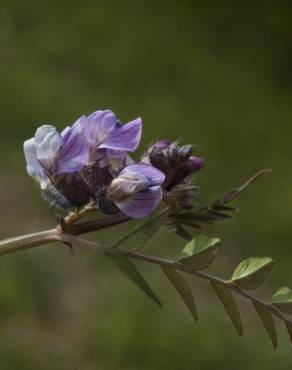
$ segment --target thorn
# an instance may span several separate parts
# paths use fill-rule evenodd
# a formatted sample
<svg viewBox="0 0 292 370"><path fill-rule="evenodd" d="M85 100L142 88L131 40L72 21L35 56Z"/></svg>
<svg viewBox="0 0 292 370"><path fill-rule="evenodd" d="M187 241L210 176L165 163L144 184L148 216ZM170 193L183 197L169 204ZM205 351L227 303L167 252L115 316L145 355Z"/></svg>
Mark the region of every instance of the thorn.
<svg viewBox="0 0 292 370"><path fill-rule="evenodd" d="M73 256L76 256L76 254L73 247L73 244L67 241L63 241L63 244L69 247L70 250Z"/></svg>
<svg viewBox="0 0 292 370"><path fill-rule="evenodd" d="M75 252L72 244L70 244L68 245L71 252L74 257L76 256L76 253Z"/></svg>

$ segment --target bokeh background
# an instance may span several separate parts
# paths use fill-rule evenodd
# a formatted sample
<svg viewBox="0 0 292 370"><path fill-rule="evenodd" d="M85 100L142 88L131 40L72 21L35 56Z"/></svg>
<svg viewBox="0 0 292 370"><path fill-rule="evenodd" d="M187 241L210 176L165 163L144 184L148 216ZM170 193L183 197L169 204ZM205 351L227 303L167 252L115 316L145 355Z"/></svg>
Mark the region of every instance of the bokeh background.
<svg viewBox="0 0 292 370"><path fill-rule="evenodd" d="M112 1L37 1L2 0L0 6L0 117L1 121L0 152L0 238L52 227L55 223L54 212L41 200L37 187L25 172L22 148L23 141L32 136L38 125L51 122L61 128L73 122L81 114L104 108L112 108L124 123L141 114L144 122L144 134L140 153L153 138L184 138L186 142L201 144L202 148L198 154L206 158L207 166L197 177L197 183L202 186L201 205L239 184L259 169L273 168L272 174L260 180L241 197L238 203L241 211L234 220L204 229L205 234L222 237L223 248L212 270L226 278L242 258L250 256L271 256L278 262L261 293L267 299L277 287L284 285L292 286L292 145L292 22L292 4L287 1L204 1ZM200 319L196 327L173 289L156 267L138 264L164 302L164 308L161 313L101 255L87 251L77 251L74 257L67 248L54 245L2 257L0 263L0 368L7 370L75 370L222 369L290 369L292 358L286 333L279 322L280 348L274 353L259 321L249 304L239 299L245 326L245 336L239 340L210 287L204 282L192 280L192 286L200 310ZM147 247L151 252L168 251L170 255L176 255L184 243L163 229ZM123 231L123 227L93 236L96 240L111 241Z"/></svg>

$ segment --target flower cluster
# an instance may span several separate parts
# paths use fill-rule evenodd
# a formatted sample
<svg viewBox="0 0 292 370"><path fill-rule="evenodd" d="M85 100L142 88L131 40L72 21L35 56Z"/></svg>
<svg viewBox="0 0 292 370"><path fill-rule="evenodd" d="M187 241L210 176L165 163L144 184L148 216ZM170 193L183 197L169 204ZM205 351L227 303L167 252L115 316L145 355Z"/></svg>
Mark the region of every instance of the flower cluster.
<svg viewBox="0 0 292 370"><path fill-rule="evenodd" d="M50 125L44 125L37 129L34 137L24 143L24 150L28 174L38 182L42 190L43 196L54 206L67 210L83 207L90 202L95 204L96 208L107 214L115 214L121 212L132 218L140 218L149 215L167 195L177 189L183 189L184 199L179 198L180 206L184 208L190 207L191 194L187 191L192 188L186 180L188 176L202 168L204 164L202 159L192 156L192 146L188 145L183 146L166 140L156 142L146 151L140 162L134 162L128 153L133 152L138 148L142 131L142 121L139 117L123 126L111 110L99 110L88 116L82 116L71 126L59 133L55 127Z"/></svg>

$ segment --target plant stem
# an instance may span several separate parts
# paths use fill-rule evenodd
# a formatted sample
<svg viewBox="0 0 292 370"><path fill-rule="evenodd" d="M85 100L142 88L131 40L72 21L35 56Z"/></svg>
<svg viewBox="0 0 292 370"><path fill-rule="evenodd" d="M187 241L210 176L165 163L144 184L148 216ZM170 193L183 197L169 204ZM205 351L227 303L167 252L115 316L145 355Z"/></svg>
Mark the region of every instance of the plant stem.
<svg viewBox="0 0 292 370"><path fill-rule="evenodd" d="M241 288L237 285L231 282L202 271L195 271L189 268L181 263L171 260L162 258L157 256L148 255L141 253L116 249L114 249L108 246L104 246L88 240L86 240L69 235L70 236L64 235L61 239L64 237L67 242L74 244L74 243L78 244L82 247L83 246L91 248L91 249L114 254L118 254L127 256L127 257L152 263L153 264L165 266L184 272L197 277L201 279L216 283L222 285L231 290L237 294L242 296L252 301L257 303L265 308L283 321L292 325L292 321L279 311L276 307L269 303L264 301L248 291Z"/></svg>
<svg viewBox="0 0 292 370"><path fill-rule="evenodd" d="M171 260L136 252L128 251L117 249L107 246L100 245L91 241L78 238L75 236L103 229L128 221L128 217L120 214L114 216L108 217L104 219L83 223L71 225L65 225L65 230L59 225L52 229L32 234L21 236L0 241L0 255L4 255L31 248L59 241L69 244L76 244L104 252L116 254L121 254L131 258L148 262L153 264L165 266L187 273L202 279L222 285L234 292L250 300L259 304L278 317L285 322L292 325L292 321L289 319L273 305L264 301L248 291L241 288L237 285L231 282L202 271L194 271L181 263Z"/></svg>
<svg viewBox="0 0 292 370"><path fill-rule="evenodd" d="M54 229L48 230L32 234L28 234L23 236L19 236L14 238L11 238L0 241L0 255L3 255L35 247L50 243L56 240L57 227Z"/></svg>
<svg viewBox="0 0 292 370"><path fill-rule="evenodd" d="M0 255L4 255L31 248L43 245L52 243L60 240L60 235L63 232L62 227L64 227L66 232L75 235L79 235L108 228L115 225L123 223L129 220L129 218L121 213L117 215L108 217L103 219L86 222L72 225L70 224L65 224L64 226L58 225L53 229L47 230L40 232L16 237L7 239L0 241Z"/></svg>

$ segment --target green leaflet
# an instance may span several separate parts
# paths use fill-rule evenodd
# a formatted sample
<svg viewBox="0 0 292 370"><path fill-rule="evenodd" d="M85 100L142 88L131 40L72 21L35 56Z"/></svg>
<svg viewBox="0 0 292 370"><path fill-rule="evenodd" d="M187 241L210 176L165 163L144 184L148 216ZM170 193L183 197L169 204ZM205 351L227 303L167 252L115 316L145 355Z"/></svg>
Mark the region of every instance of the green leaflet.
<svg viewBox="0 0 292 370"><path fill-rule="evenodd" d="M235 270L231 280L239 286L244 289L250 290L254 290L258 288L263 282L272 268L274 263L272 259L268 257L262 258L249 258L241 262Z"/></svg>
<svg viewBox="0 0 292 370"><path fill-rule="evenodd" d="M131 281L138 287L160 307L161 307L161 303L159 299L153 291L149 286L137 269L136 267L131 260L127 257L123 255L106 253L108 252L104 253L109 257L117 268Z"/></svg>
<svg viewBox="0 0 292 370"><path fill-rule="evenodd" d="M164 222L168 216L168 210L170 209L166 208L146 219L140 220L131 220L130 222L131 230L124 236L115 242L112 248L124 248L125 250L129 250L136 251L142 248L151 237L157 232L160 227Z"/></svg>
<svg viewBox="0 0 292 370"><path fill-rule="evenodd" d="M286 328L288 332L289 338L292 344L292 324L288 322L285 322Z"/></svg>
<svg viewBox="0 0 292 370"><path fill-rule="evenodd" d="M239 311L237 305L237 304L233 296L229 290L224 286L218 283L212 282L211 283L211 284L215 291L218 297L226 311L232 322L239 336L243 336L243 328Z"/></svg>
<svg viewBox="0 0 292 370"><path fill-rule="evenodd" d="M291 315L292 313L292 291L287 287L283 287L276 292L272 298L272 299L271 303L275 306L281 311L287 314Z"/></svg>
<svg viewBox="0 0 292 370"><path fill-rule="evenodd" d="M220 240L217 238L210 238L203 235L199 235L187 244L183 250L181 255L179 259L180 262L187 266L194 271L206 269L212 262L219 250L220 244Z"/></svg>
<svg viewBox="0 0 292 370"><path fill-rule="evenodd" d="M162 270L174 286L177 291L185 303L191 314L195 322L198 320L198 316L196 307L191 290L189 286L185 280L175 269L161 265L160 266Z"/></svg>
<svg viewBox="0 0 292 370"><path fill-rule="evenodd" d="M252 301L253 304L261 320L272 343L274 349L275 351L278 345L276 329L275 326L272 314L262 305L256 302L257 301Z"/></svg>

